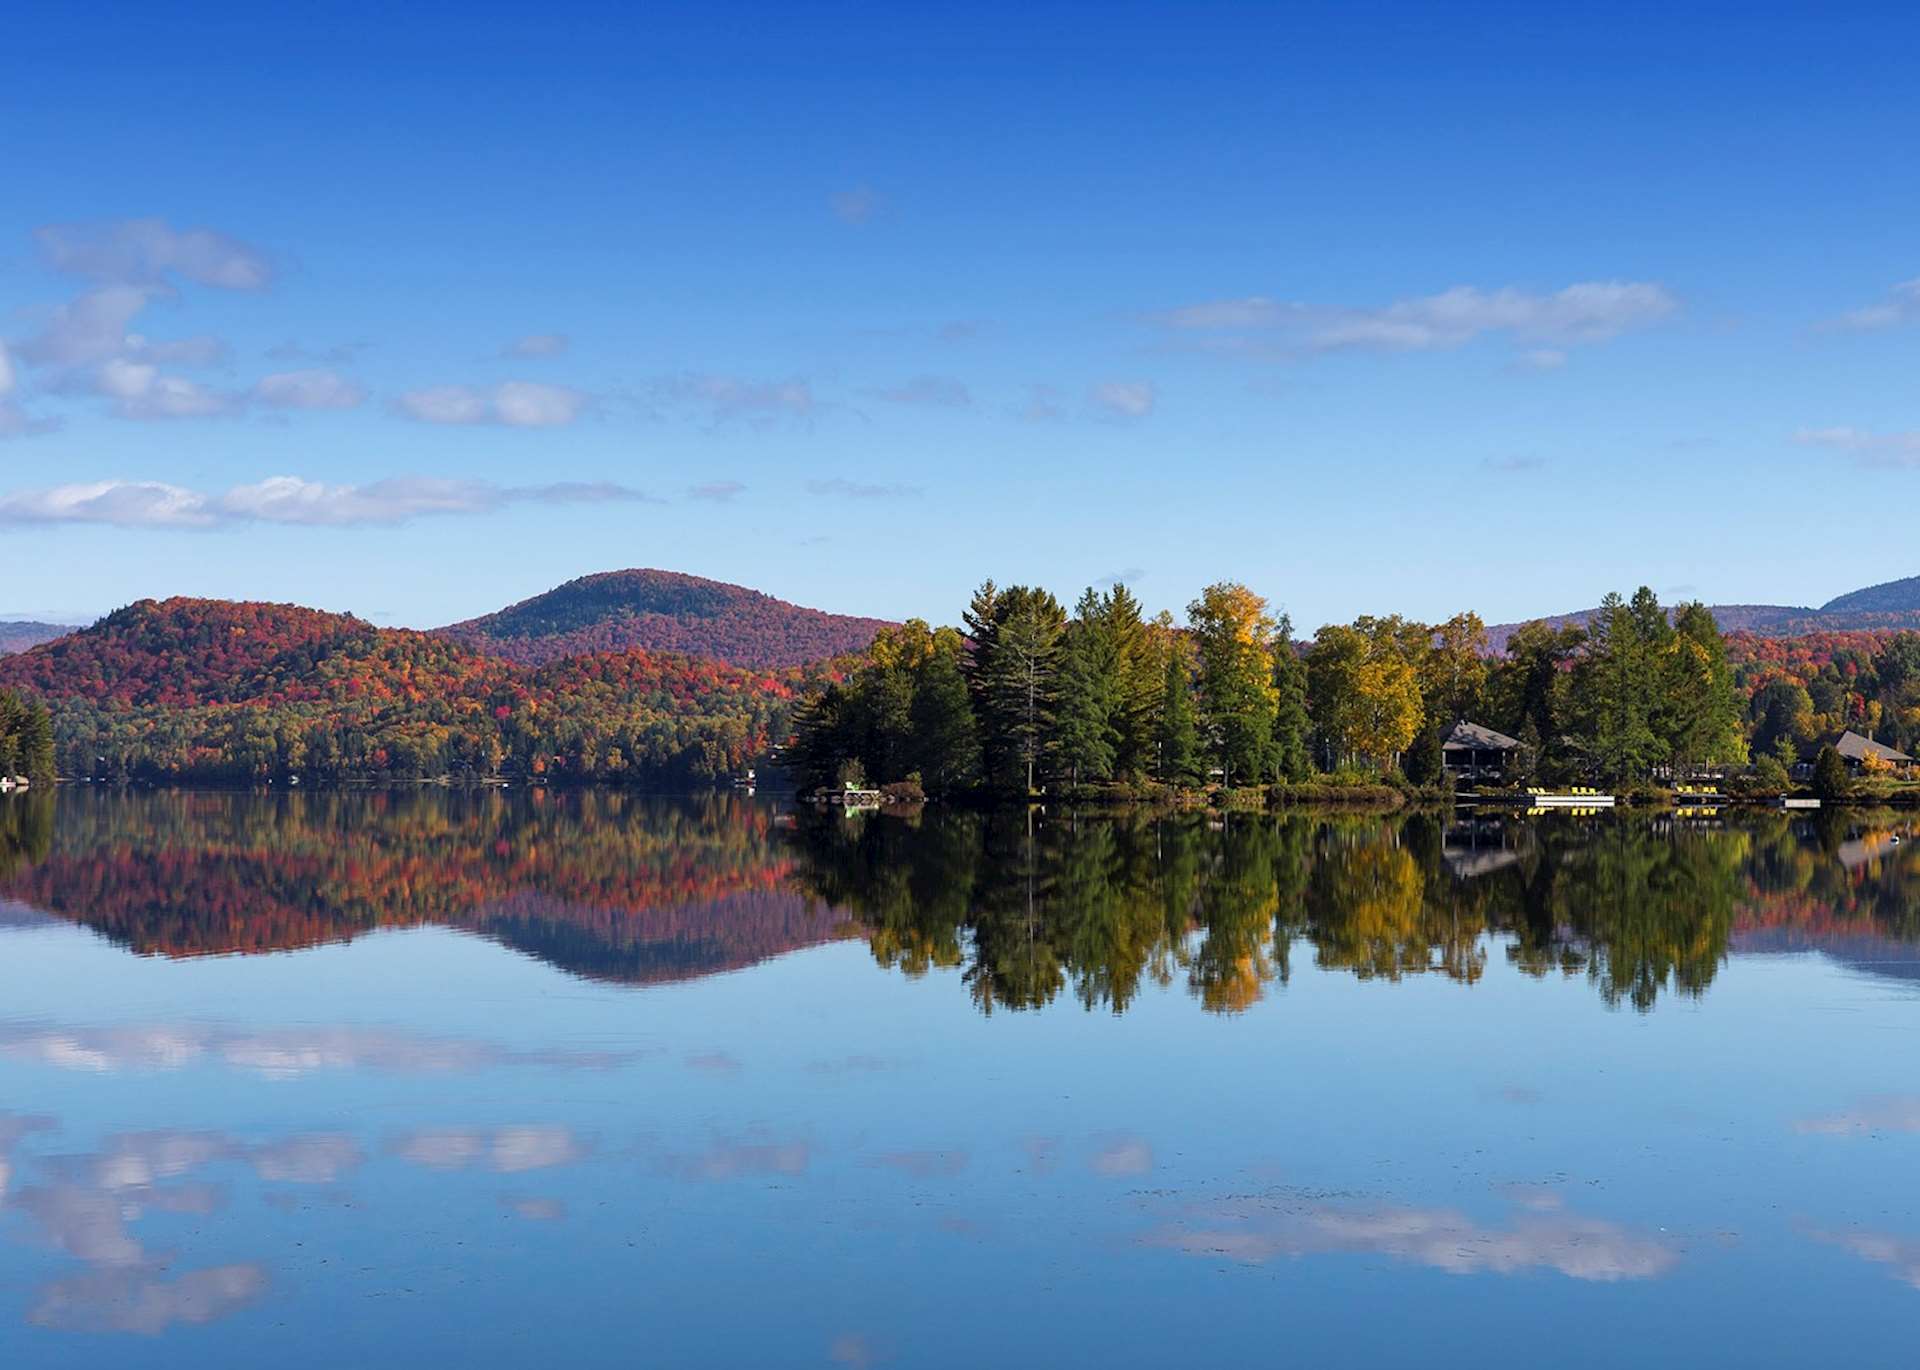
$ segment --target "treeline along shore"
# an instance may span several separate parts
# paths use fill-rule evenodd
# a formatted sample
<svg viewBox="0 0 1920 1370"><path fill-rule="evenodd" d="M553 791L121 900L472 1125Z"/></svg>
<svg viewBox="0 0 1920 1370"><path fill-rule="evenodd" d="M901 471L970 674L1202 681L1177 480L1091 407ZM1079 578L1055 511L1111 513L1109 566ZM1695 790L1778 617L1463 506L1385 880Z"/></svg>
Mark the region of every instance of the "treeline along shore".
<svg viewBox="0 0 1920 1370"><path fill-rule="evenodd" d="M1662 606L1650 590L1609 598L1581 625L1534 622L1511 631L1498 651L1476 613L1427 624L1392 615L1323 626L1305 640L1246 585L1216 583L1175 616L1148 616L1126 585L1084 592L1069 610L1044 588L985 583L949 628L918 620L881 628L865 651L796 666L755 668L649 649L591 651L531 664L443 635L391 629L298 606L199 600L138 601L84 630L0 659L0 770L28 778L234 785L515 781L683 789L757 779L810 792L883 789L893 796L1024 802L1033 797L1236 804L1359 798L1378 803L1441 799L1457 778L1482 786L1600 786L1629 800L1658 790L1764 796L1799 788L1897 802L1917 794L1904 749L1920 746L1920 634L1888 630L1780 638L1723 633L1705 605ZM1445 747L1460 723L1502 747L1495 773L1458 777Z"/></svg>
<svg viewBox="0 0 1920 1370"><path fill-rule="evenodd" d="M823 791L876 786L886 793L1182 797L1203 791L1227 802L1267 799L1438 798L1451 786L1444 746L1453 725L1470 720L1516 744L1500 761L1500 785L1603 783L1633 796L1707 777L1741 795L1779 795L1805 778L1836 799L1855 783L1837 756L1817 744L1823 728L1856 722L1897 733L1920 724L1920 635L1890 634L1871 661L1842 661L1849 686L1869 685L1873 699L1851 689L1820 717L1809 689L1782 672L1755 695L1740 688L1728 642L1704 604L1664 608L1650 589L1607 597L1587 626L1525 624L1494 654L1483 621L1470 611L1433 625L1390 615L1325 626L1305 642L1248 587L1215 583L1188 606L1184 624L1165 613L1149 619L1126 586L1086 591L1069 611L1044 589L986 583L974 595L957 629L914 621L880 634L862 667L806 701L798 712L788 761L804 787Z"/></svg>

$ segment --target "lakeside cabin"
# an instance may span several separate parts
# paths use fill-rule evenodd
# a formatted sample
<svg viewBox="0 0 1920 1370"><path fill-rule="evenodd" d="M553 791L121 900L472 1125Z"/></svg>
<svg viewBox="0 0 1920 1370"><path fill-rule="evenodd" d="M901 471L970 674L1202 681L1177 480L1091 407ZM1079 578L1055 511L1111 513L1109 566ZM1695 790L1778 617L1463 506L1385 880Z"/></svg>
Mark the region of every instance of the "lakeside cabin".
<svg viewBox="0 0 1920 1370"><path fill-rule="evenodd" d="M1865 768L1870 757L1875 764L1901 772L1909 772L1914 764L1914 758L1894 748L1872 740L1851 730L1846 730L1832 744L1851 772L1858 772Z"/></svg>
<svg viewBox="0 0 1920 1370"><path fill-rule="evenodd" d="M1442 741L1443 767L1456 781L1505 783L1524 745L1516 739L1481 725L1463 720L1456 723Z"/></svg>

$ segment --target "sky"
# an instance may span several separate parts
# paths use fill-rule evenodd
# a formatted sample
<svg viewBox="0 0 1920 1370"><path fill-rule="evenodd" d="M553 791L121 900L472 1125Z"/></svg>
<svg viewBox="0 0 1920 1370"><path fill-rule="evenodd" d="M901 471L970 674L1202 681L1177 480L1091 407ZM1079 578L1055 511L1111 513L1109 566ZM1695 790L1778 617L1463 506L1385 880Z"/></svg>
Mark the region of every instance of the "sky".
<svg viewBox="0 0 1920 1370"><path fill-rule="evenodd" d="M1179 611L1208 582L1243 580L1307 630L1367 612L1506 620L1579 608L1645 582L1667 599L1804 604L1920 570L1909 529L1920 480L1920 86L1911 77L1920 13L1900 5L1673 4L609 5L27 6L0 41L0 616L82 621L144 596L287 600L421 628L484 613L589 572L644 565L712 576L834 611L952 621L980 579L1044 584L1063 596L1123 578L1151 608Z"/></svg>

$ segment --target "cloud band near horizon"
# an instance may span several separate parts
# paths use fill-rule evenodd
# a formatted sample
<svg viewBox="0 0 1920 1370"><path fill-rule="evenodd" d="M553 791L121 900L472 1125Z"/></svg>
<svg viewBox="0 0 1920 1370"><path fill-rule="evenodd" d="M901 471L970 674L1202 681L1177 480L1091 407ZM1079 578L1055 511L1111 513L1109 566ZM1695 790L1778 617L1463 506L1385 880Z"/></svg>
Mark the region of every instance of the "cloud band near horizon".
<svg viewBox="0 0 1920 1370"><path fill-rule="evenodd" d="M483 480L404 476L357 485L331 485L286 474L212 493L159 482L108 480L22 490L0 495L0 526L89 524L180 531L202 531L253 524L316 527L393 526L424 516L488 514L516 504L663 502L643 491L611 482L559 482L530 486L504 486Z"/></svg>

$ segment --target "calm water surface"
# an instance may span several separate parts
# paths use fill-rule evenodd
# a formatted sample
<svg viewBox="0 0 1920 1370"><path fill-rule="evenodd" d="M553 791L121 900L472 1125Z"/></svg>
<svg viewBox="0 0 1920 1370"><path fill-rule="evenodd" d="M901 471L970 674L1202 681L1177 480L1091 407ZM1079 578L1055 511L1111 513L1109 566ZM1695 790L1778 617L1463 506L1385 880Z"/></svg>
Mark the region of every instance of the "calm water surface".
<svg viewBox="0 0 1920 1370"><path fill-rule="evenodd" d="M0 1365L116 1365L1332 1366L1912 1365L1920 1322L1920 831L1895 815L1705 819L1121 818L933 814L829 821L744 798L650 801L607 795L118 795L78 790L0 801Z"/></svg>

